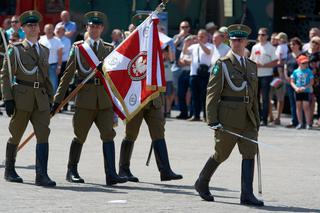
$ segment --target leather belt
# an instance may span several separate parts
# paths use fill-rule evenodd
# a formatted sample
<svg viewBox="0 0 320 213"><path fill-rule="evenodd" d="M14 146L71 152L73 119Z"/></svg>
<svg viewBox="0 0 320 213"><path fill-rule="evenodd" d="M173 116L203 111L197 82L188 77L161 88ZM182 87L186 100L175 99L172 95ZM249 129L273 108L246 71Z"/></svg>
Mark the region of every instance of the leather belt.
<svg viewBox="0 0 320 213"><path fill-rule="evenodd" d="M98 78L93 78L89 79L86 83L87 84L93 84L97 86L102 85L101 80ZM85 79L78 79L78 83L80 83Z"/></svg>
<svg viewBox="0 0 320 213"><path fill-rule="evenodd" d="M31 87L36 88L43 88L44 86L44 84L37 81L33 82L26 81L22 80L16 79L16 83L22 85Z"/></svg>
<svg viewBox="0 0 320 213"><path fill-rule="evenodd" d="M232 96L221 96L221 100L224 101L239 102L245 103L249 103L250 99L249 96L238 97Z"/></svg>

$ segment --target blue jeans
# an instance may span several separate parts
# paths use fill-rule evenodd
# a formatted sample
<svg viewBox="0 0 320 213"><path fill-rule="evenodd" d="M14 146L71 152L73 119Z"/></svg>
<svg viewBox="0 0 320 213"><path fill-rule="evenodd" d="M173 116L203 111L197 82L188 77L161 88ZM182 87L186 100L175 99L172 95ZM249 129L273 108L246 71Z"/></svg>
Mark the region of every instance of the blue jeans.
<svg viewBox="0 0 320 213"><path fill-rule="evenodd" d="M49 67L49 78L51 83L53 87L53 90L54 94L55 94L58 87L58 77L56 73L57 67L58 64L56 63L52 64L50 64Z"/></svg>
<svg viewBox="0 0 320 213"><path fill-rule="evenodd" d="M182 116L188 116L188 108L186 102L186 95L189 87L190 75L190 71L186 70L183 70L178 80L178 92L179 108Z"/></svg>
<svg viewBox="0 0 320 213"><path fill-rule="evenodd" d="M260 93L262 96L262 108L260 101L259 102L259 107L260 117L264 124L267 124L267 121L269 109L269 102L270 84L273 80L273 76L266 76L262 77L258 77L258 100L261 100L260 99Z"/></svg>
<svg viewBox="0 0 320 213"><path fill-rule="evenodd" d="M295 127L296 126L299 124L296 113L296 105L295 94L294 90L290 84L286 84L288 97L289 97L290 109L291 113L292 123Z"/></svg>
<svg viewBox="0 0 320 213"><path fill-rule="evenodd" d="M194 76L190 76L190 83L192 94L191 98L192 100L192 106L195 118L200 118L200 114L202 108L203 109L205 115L205 103L207 86L208 82L208 78L202 78L196 75L192 75Z"/></svg>

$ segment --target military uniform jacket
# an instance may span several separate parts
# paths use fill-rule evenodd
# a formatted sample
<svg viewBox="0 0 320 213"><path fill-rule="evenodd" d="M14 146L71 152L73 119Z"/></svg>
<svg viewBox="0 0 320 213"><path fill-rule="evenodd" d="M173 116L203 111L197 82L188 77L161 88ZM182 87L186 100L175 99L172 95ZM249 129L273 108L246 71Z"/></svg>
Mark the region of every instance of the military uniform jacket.
<svg viewBox="0 0 320 213"><path fill-rule="evenodd" d="M258 128L260 123L258 105L257 92L258 88L257 67L253 61L246 59L246 68L242 69L241 65L231 51L226 56L218 60L210 75L210 77L207 89L207 101L206 99L207 107L207 120L208 124L220 122L223 126L227 126L240 129L244 129L248 127L248 122L251 122L254 127ZM225 97L230 97L228 101L223 98ZM247 80L247 86L243 87L244 84ZM230 99L237 99L237 101L230 101ZM234 84L232 86L228 80L229 80ZM234 85L238 88L236 91ZM228 76L224 73L227 72Z"/></svg>
<svg viewBox="0 0 320 213"><path fill-rule="evenodd" d="M11 72L9 69L7 57L5 58L2 70L3 74L2 78L3 82L3 92L4 100L14 100L17 109L18 109L30 112L35 108L41 111L50 109L49 103L52 103L53 93L53 88L48 76L48 72L49 66L48 61L49 53L49 49L38 43L39 47L39 55L30 45L25 39L23 42L19 42L9 45L8 50L9 58L10 56ZM34 88L34 82L39 82L39 88ZM18 84L19 80L25 83ZM26 82L30 85L25 85Z"/></svg>
<svg viewBox="0 0 320 213"><path fill-rule="evenodd" d="M74 75L77 72L79 80L80 81L84 80L91 72L89 64L79 50L77 45L83 42L87 42L90 43L88 38L88 40L84 41L75 42L70 52L70 55L67 63L65 72L62 78L56 94L54 100L55 103L61 103L64 98L65 94ZM83 87L79 92L76 97L76 106L80 108L95 110L96 109L104 109L112 107L112 104L102 84L98 85L88 82ZM106 56L113 50L113 45L112 45L101 40L98 45L97 56L100 61L103 61Z"/></svg>
<svg viewBox="0 0 320 213"><path fill-rule="evenodd" d="M5 31L1 28L0 27L0 31L3 35L3 37L2 36L1 34L0 39L0 67L1 69L3 65L3 61L5 54L5 47L3 39L4 36L5 40L6 38L5 34L6 35ZM6 42L8 41L4 41Z"/></svg>

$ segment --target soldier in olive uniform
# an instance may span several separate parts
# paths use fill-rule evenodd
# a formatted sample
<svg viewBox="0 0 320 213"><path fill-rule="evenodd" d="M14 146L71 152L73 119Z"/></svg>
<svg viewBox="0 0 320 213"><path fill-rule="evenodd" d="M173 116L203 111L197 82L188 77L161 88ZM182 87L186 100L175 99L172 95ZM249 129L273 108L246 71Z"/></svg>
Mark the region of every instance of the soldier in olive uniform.
<svg viewBox="0 0 320 213"><path fill-rule="evenodd" d="M7 40L5 31L1 28L0 29L0 34L1 32L0 37L0 68L2 68L3 64L3 62L6 50L5 47L5 43L7 43ZM3 97L2 96L2 91L1 87L2 83L1 82L3 81L0 81L0 99L1 101ZM3 114L0 110L0 115L4 115ZM0 70L0 77L2 73Z"/></svg>
<svg viewBox="0 0 320 213"><path fill-rule="evenodd" d="M72 140L70 149L68 167L66 179L71 182L84 183L84 179L79 176L77 166L80 158L82 147L87 137L87 135L93 123L95 123L100 132L100 137L103 143L103 149L106 178L106 184L109 185L126 182L126 178L120 178L117 174L115 168L115 153L114 142L115 132L113 128L113 117L114 113L112 107L112 103L98 77L96 77L89 80L79 92L76 97L76 109L73 118L73 124L75 137ZM103 24L105 16L102 12L93 11L84 15L87 21L87 31L89 34L89 38L84 41L75 42L71 50L69 59L67 63L66 69L54 98L54 105L51 112L54 112L62 101L68 88L69 84L77 70L79 78L79 82L83 81L92 71L88 63L85 58L80 52L77 45L84 42L88 43L100 61L102 61L113 49L112 45L103 41L100 37L104 29Z"/></svg>
<svg viewBox="0 0 320 213"><path fill-rule="evenodd" d="M48 145L50 113L50 103L52 102L53 90L48 75L48 70L49 66L48 62L49 50L45 47L38 43L38 36L40 32L39 23L41 20L41 15L36 11L26 11L20 17L20 21L23 29L26 34L26 39L22 42L15 43L9 46L8 52L10 59L12 69L10 72L8 60L4 59L3 72L3 92L6 111L9 117L12 117L9 125L9 129L11 136L8 141L6 151L6 157L5 180L12 182L23 182L22 178L15 172L15 162L17 147L26 128L29 121L32 123L37 140L36 151L36 185L55 187L56 183L49 178L47 173L48 155L49 149Z"/></svg>
<svg viewBox="0 0 320 213"><path fill-rule="evenodd" d="M209 190L209 182L213 174L219 165L228 158L234 147L237 143L242 157L241 196L241 204L260 206L264 205L262 201L258 200L253 193L254 158L258 148L257 144L243 140L218 129L224 128L252 139L257 140L259 125L259 115L257 95L257 67L254 62L244 57L246 42L251 30L248 26L236 24L228 27L228 32L230 37L231 51L224 57L218 60L211 73L207 91L207 121L209 126L215 129L215 151L214 155L210 157L202 170L195 184L195 187L201 197L207 201L215 201Z"/></svg>
<svg viewBox="0 0 320 213"><path fill-rule="evenodd" d="M141 111L136 115L126 124L125 137L122 142L121 147L120 153L119 170L119 176L128 178L128 181L135 182L139 182L138 178L133 175L130 170L130 161L133 149L134 143L138 135L141 124L144 119L147 123L152 141L152 145L154 150L157 165L160 172L160 177L161 181L165 181L181 179L183 178L182 175L176 174L171 169L169 162L168 153L165 138L164 140L165 122L164 114L163 112L164 98L161 93L160 96L156 98L141 109ZM135 26L139 25L148 15L142 14L138 14L133 17L132 21Z"/></svg>

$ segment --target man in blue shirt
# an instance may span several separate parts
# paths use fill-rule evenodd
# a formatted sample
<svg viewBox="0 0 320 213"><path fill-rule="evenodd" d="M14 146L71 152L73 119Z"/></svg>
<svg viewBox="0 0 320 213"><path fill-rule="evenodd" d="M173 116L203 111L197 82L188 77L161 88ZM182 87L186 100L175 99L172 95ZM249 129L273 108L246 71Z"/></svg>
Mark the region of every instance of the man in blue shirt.
<svg viewBox="0 0 320 213"><path fill-rule="evenodd" d="M76 36L77 28L76 23L71 21L70 20L70 13L67 11L62 11L60 16L61 20L62 21L58 23L56 27L58 26L58 27L62 25L63 26L64 26L66 33L65 31L65 36L69 38L72 44L74 41Z"/></svg>
<svg viewBox="0 0 320 213"><path fill-rule="evenodd" d="M21 27L21 23L19 21L19 16L16 16L16 15L11 18L11 28L9 28L6 32L8 40L9 39L10 39L12 34L15 32L17 32L19 34L19 38L21 41L24 40L25 36L25 34Z"/></svg>

